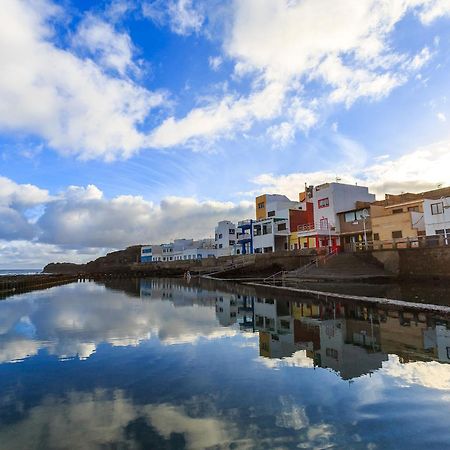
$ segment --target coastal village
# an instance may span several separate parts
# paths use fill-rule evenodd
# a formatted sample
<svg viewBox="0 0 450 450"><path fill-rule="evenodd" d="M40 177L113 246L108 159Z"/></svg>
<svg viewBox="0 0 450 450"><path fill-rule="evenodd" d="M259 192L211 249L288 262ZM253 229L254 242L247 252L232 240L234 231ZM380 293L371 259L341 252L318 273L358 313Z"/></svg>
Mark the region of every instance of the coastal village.
<svg viewBox="0 0 450 450"><path fill-rule="evenodd" d="M314 186L307 186L299 193L298 200L291 200L285 195L265 194L255 197L255 218L241 220L236 223L229 220L221 220L214 229L214 238L197 240L181 238L169 243L146 245L141 246L140 263L164 262L216 258L239 255L294 251L313 249L318 252L331 253L403 248L441 246L450 244L450 187L443 187L419 193L385 194L384 200L377 200L368 187L332 182Z"/></svg>

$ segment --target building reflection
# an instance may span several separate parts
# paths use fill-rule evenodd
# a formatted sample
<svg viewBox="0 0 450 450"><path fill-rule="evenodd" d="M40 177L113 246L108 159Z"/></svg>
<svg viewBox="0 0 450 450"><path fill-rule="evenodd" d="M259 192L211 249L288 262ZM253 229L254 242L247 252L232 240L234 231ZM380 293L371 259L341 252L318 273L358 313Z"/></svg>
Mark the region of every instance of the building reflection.
<svg viewBox="0 0 450 450"><path fill-rule="evenodd" d="M239 325L240 329L257 332L259 336L259 353L262 358L280 358L289 357L299 350L303 350L316 366L330 369L336 372L344 379L350 379L374 372L382 367L383 362L388 360L388 354L397 354L401 363L416 361L437 361L443 363L450 363L450 318L432 312L400 309L391 307L374 307L356 303L328 301L291 301L246 294L231 294L221 293L215 300L217 320L223 326Z"/></svg>
<svg viewBox="0 0 450 450"><path fill-rule="evenodd" d="M379 370L390 354L396 354L402 364L416 361L450 363L450 317L426 310L409 310L391 306L375 307L369 304L302 298L298 300L277 299L268 295L264 296L252 289L241 285L218 284L211 282L193 282L171 279L143 279L139 280L117 282L106 287L123 291L133 295L139 295L144 300L168 300L177 308L191 306L214 307L218 324L223 327L238 327L241 331L257 333L259 338L259 356L266 358L284 358L302 349L315 366L333 370L344 379L351 379Z"/></svg>

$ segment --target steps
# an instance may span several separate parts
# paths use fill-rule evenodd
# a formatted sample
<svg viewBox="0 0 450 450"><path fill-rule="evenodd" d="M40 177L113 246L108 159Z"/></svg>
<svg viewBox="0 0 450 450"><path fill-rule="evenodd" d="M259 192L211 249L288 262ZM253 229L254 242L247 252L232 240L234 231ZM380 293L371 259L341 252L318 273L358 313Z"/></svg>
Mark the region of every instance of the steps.
<svg viewBox="0 0 450 450"><path fill-rule="evenodd" d="M343 281L379 278L388 278L393 276L385 271L382 264L369 254L341 253L325 258L319 258L317 262L287 273L283 276L290 279L329 280Z"/></svg>

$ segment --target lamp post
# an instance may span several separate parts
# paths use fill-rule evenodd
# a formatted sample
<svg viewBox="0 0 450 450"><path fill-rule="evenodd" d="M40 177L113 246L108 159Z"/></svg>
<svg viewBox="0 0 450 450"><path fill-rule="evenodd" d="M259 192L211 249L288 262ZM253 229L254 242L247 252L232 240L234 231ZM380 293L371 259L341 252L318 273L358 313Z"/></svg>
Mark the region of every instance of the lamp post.
<svg viewBox="0 0 450 450"><path fill-rule="evenodd" d="M443 220L442 218L443 224L444 238L444 242L447 247L448 243L448 237L447 233L445 211L450 208L450 206L447 201L446 197L443 196L439 199L442 201L443 211L442 210L443 216Z"/></svg>
<svg viewBox="0 0 450 450"><path fill-rule="evenodd" d="M368 216L369 218L369 213L367 209L364 209L361 214L361 218L363 219L363 230L364 242L365 250L367 250L367 237L366 224L366 220Z"/></svg>

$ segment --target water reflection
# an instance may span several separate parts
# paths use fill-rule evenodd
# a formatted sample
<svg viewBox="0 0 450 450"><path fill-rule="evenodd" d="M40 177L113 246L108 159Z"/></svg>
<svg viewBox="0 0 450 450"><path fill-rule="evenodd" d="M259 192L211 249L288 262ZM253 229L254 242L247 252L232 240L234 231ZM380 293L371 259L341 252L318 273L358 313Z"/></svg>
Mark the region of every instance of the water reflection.
<svg viewBox="0 0 450 450"><path fill-rule="evenodd" d="M225 326L238 322L243 329L252 328L258 332L260 356L271 358L289 357L299 350L304 350L306 355L316 366L333 369L345 379L354 378L381 368L384 361L388 361L388 354L396 354L402 363L417 361L438 361L442 363L450 363L450 317L433 312L410 310L390 307L376 308L355 303L330 301L324 302L279 300L269 297L235 294L230 294L216 298L216 312L220 323Z"/></svg>
<svg viewBox="0 0 450 450"><path fill-rule="evenodd" d="M105 284L81 283L18 296L0 302L0 394L0 449L65 448L327 448L444 448L450 439L447 421L450 405L450 318L443 312L375 306L363 303L328 301L296 296L282 296L266 290L207 281L187 283L181 280L114 280Z"/></svg>

